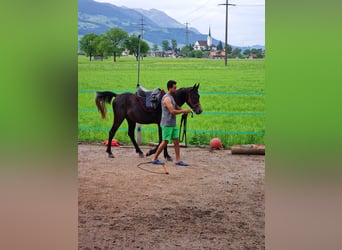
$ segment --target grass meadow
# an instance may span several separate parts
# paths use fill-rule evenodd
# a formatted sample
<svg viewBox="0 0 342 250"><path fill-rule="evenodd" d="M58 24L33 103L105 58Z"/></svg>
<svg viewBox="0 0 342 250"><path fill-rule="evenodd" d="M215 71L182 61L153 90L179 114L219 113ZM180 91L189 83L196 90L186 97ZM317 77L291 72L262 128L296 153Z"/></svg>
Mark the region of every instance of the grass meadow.
<svg viewBox="0 0 342 250"><path fill-rule="evenodd" d="M218 59L163 58L146 57L140 62L140 84L148 89L161 88L167 90L166 82L171 79L177 80L177 88L192 86L196 83L200 83L200 100L204 113L188 117L187 131L188 145L208 145L211 138L218 137L226 147L236 144L243 144L264 143L265 123L265 59L256 60L228 59L228 67L224 67L224 60ZM126 92L135 92L138 75L138 64L134 57L120 57L115 64L112 58L101 61L89 61L88 57L78 56L78 141L103 141L108 139L108 132L113 123L113 114L111 105L107 105L107 120L102 120L100 115L97 111L94 100L95 91L112 91L117 93ZM142 126L142 143L158 142L157 128L155 124ZM127 132L127 124L125 120L114 137L121 142L131 145ZM180 126L180 114L177 118L177 126ZM183 108L187 107L186 103Z"/></svg>

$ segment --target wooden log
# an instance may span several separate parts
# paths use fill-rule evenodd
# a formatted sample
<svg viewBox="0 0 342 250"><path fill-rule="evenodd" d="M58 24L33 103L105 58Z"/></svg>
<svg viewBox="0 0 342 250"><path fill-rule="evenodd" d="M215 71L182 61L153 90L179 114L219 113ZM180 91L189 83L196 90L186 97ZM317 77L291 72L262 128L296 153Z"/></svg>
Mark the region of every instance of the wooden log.
<svg viewBox="0 0 342 250"><path fill-rule="evenodd" d="M261 155L265 155L265 145L261 144L249 144L245 145L235 145L231 146L231 150L232 154L246 154Z"/></svg>

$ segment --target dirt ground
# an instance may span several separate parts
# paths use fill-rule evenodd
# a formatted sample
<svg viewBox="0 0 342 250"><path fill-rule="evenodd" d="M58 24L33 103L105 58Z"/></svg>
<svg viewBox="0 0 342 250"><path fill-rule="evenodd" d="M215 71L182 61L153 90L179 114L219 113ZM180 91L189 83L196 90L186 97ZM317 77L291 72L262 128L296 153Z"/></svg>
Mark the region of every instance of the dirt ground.
<svg viewBox="0 0 342 250"><path fill-rule="evenodd" d="M231 150L215 150L211 152L207 149L201 148L181 148L182 159L191 165L187 167L176 167L173 162L166 163L166 169L169 174L165 174L163 167L150 164L136 165L150 160L150 158L139 158L134 149L125 147L113 147L114 159L108 158L104 145L78 144L79 214L79 249L235 249L265 249L265 155L241 155L231 154ZM170 146L169 153L174 159L174 149ZM142 147L142 151L146 153L150 147Z"/></svg>

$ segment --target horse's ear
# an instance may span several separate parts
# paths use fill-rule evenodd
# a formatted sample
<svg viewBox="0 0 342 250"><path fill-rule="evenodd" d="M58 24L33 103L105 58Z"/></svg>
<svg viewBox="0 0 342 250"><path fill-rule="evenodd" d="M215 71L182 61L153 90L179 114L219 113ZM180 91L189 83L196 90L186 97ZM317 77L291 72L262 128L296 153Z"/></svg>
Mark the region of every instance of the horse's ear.
<svg viewBox="0 0 342 250"><path fill-rule="evenodd" d="M196 89L197 87L197 91L200 85L200 83L198 83Z"/></svg>

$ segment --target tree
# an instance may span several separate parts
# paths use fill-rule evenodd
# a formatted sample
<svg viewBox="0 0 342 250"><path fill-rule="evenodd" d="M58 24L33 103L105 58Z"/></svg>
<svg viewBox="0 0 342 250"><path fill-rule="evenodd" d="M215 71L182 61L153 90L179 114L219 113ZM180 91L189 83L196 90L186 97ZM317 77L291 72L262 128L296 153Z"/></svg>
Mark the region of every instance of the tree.
<svg viewBox="0 0 342 250"><path fill-rule="evenodd" d="M189 56L190 50L189 46L184 46L183 48L182 46L180 53L184 56L190 57Z"/></svg>
<svg viewBox="0 0 342 250"><path fill-rule="evenodd" d="M227 55L232 53L232 48L229 44L227 46L226 45Z"/></svg>
<svg viewBox="0 0 342 250"><path fill-rule="evenodd" d="M174 51L176 51L177 47L177 41L173 39L172 41L171 39L171 44L173 52Z"/></svg>
<svg viewBox="0 0 342 250"><path fill-rule="evenodd" d="M96 45L96 54L101 56L101 60L103 60L103 57L108 55L109 50L110 46L109 42L106 38L105 35L102 34L97 37L95 41Z"/></svg>
<svg viewBox="0 0 342 250"><path fill-rule="evenodd" d="M223 50L223 46L221 41L220 40L217 46L217 50L223 51L221 50Z"/></svg>
<svg viewBox="0 0 342 250"><path fill-rule="evenodd" d="M202 58L203 56L203 52L200 50L195 50L197 51L192 51L192 57L198 58Z"/></svg>
<svg viewBox="0 0 342 250"><path fill-rule="evenodd" d="M190 51L193 51L194 49L194 44L189 44L188 47Z"/></svg>
<svg viewBox="0 0 342 250"><path fill-rule="evenodd" d="M163 51L167 51L169 48L169 41L167 40L163 40L162 43L162 47Z"/></svg>
<svg viewBox="0 0 342 250"><path fill-rule="evenodd" d="M259 58L263 58L264 56L262 52L262 49L257 49L256 53L256 57Z"/></svg>
<svg viewBox="0 0 342 250"><path fill-rule="evenodd" d="M251 53L251 50L247 49L243 51L243 54L246 56L244 57L249 57Z"/></svg>
<svg viewBox="0 0 342 250"><path fill-rule="evenodd" d="M152 48L153 53L154 52L158 51L158 45L156 44L154 44Z"/></svg>
<svg viewBox="0 0 342 250"><path fill-rule="evenodd" d="M91 62L91 59L94 54L95 56L96 51L97 43L96 45L96 40L98 36L99 35L93 34L95 33L91 33L83 36L80 41L80 50L86 53L86 56L89 56Z"/></svg>
<svg viewBox="0 0 342 250"><path fill-rule="evenodd" d="M130 54L135 56L136 58L136 60L138 60L139 42L139 38L135 35L133 34L125 40L124 44L126 48L130 51ZM150 49L148 43L140 39L140 54L146 54L149 50Z"/></svg>
<svg viewBox="0 0 342 250"><path fill-rule="evenodd" d="M105 33L106 38L109 43L109 47L108 49L109 53L112 53L114 58L114 62L116 62L116 57L118 53L120 55L124 49L124 41L127 39L128 35L125 31L121 29L116 27L111 29Z"/></svg>
<svg viewBox="0 0 342 250"><path fill-rule="evenodd" d="M240 57L241 51L241 49L239 48L234 48L232 51L232 57L235 58L236 57Z"/></svg>
<svg viewBox="0 0 342 250"><path fill-rule="evenodd" d="M263 51L262 53L262 49L256 49L254 48L250 51L252 52L250 53L255 55L255 58L263 58L264 56Z"/></svg>

